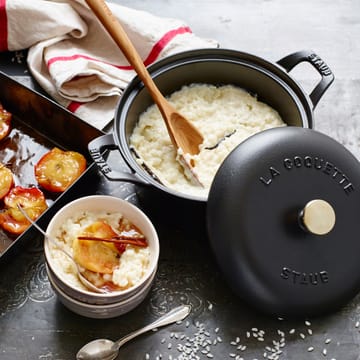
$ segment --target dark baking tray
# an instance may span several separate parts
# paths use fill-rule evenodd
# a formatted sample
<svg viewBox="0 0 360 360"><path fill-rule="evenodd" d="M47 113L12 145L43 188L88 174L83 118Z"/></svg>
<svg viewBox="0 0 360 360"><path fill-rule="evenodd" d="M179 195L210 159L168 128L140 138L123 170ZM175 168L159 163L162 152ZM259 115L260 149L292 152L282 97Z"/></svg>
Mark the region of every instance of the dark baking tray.
<svg viewBox="0 0 360 360"><path fill-rule="evenodd" d="M41 156L55 146L65 150L72 150L80 152L87 158L88 164L87 169L79 179L67 190L61 194L53 194L44 192L49 207L37 221L43 225L47 222L53 213L63 204L85 191L87 186L93 179L95 169L87 149L88 142L104 133L78 118L68 111L54 102L46 98L41 94L23 85L0 71L0 101L5 109L13 114L12 130L8 137L0 142L0 162L6 163L14 172L16 185L29 186L37 184L34 175L34 165ZM16 252L17 245L30 242L35 230L31 227L18 237L11 236L0 229L0 261L11 253ZM1 210L4 205L1 203Z"/></svg>

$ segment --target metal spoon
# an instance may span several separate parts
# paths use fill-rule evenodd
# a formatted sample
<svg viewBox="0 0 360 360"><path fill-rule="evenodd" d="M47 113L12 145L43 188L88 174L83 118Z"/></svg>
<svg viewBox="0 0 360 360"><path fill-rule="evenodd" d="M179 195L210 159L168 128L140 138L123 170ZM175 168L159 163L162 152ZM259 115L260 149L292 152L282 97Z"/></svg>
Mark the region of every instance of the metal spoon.
<svg viewBox="0 0 360 360"><path fill-rule="evenodd" d="M78 276L80 280L88 289L98 293L107 293L109 292L105 290L97 287L83 276L81 272L81 270L79 266L73 258L72 255L62 248L60 244L58 244L57 240L56 240L50 236L38 225L30 218L26 212L21 206L20 204L17 204L17 206L20 211L27 220L45 237L55 246L63 253L75 264Z"/></svg>
<svg viewBox="0 0 360 360"><path fill-rule="evenodd" d="M186 157L186 154L195 155L199 153L199 145L203 143L203 136L195 126L180 114L176 110L165 98L157 87L134 46L128 37L125 31L117 19L103 0L86 0L86 2L113 39L125 56L145 85L154 101L157 105L165 122L170 138L174 146L177 150L182 149L178 152L178 159L180 163L188 172L192 179L197 185L202 185L194 172L193 167Z"/></svg>
<svg viewBox="0 0 360 360"><path fill-rule="evenodd" d="M187 305L183 305L173 309L152 323L114 342L107 339L98 339L90 342L80 349L76 356L76 360L112 360L117 358L120 347L130 340L137 336L153 329L173 323L182 320L187 317L191 310L191 306Z"/></svg>

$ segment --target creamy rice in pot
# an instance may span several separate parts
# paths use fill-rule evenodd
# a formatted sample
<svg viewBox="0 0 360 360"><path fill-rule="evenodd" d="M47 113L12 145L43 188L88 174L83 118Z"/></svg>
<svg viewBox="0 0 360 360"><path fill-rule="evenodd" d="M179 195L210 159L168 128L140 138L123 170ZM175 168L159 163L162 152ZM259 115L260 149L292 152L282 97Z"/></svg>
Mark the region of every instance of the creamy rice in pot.
<svg viewBox="0 0 360 360"><path fill-rule="evenodd" d="M200 153L191 157L195 163L194 170L204 188L195 185L186 175L183 168L176 159L177 153L172 144L166 129L165 124L156 105L150 106L141 116L130 138L130 146L139 157L138 162L147 166L151 171L166 186L180 192L205 198L207 197L213 179L219 167L225 158L237 145L250 136L258 132L271 128L285 125L277 111L242 89L231 85L217 86L206 84L193 84L184 87L170 96L169 100L181 114L194 123L204 137L204 141L200 148Z"/></svg>
<svg viewBox="0 0 360 360"><path fill-rule="evenodd" d="M77 288L87 290L78 278L75 265L64 253L59 250L60 245L66 252L72 254L76 259L76 241L85 234L89 234L89 229L93 228L95 224L104 224L120 234L125 230L127 235L143 236L130 221L124 218L120 213L114 212L105 212L81 211L66 219L60 227L52 235L57 241L58 247L49 242L49 247L51 259L51 265L58 276ZM94 264L101 267L101 255L102 257L100 245L105 249L105 254L110 252L113 268L110 270L96 272L82 267L84 276L98 287L104 287L110 290L124 290L133 286L140 282L147 270L150 262L150 253L149 246L121 245L123 247L119 253L115 250L112 243L107 243L100 241L86 240L87 244L95 245L94 251L100 252L99 259L99 264ZM144 237L142 241L146 241Z"/></svg>

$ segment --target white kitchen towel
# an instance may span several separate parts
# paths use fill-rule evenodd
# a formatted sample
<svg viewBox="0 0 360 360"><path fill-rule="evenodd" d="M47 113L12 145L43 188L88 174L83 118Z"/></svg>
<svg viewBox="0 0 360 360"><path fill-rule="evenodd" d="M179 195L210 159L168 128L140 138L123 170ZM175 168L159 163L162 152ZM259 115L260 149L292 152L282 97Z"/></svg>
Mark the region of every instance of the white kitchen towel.
<svg viewBox="0 0 360 360"><path fill-rule="evenodd" d="M0 51L29 49L27 60L29 69L34 77L46 92L59 103L87 122L100 129L104 128L113 118L116 105L123 90L135 75L124 56L83 0L0 0ZM109 2L109 7L119 20L140 54L145 64L148 65L166 56L182 51L199 48L217 47L218 43L211 39L204 39L194 35L188 25L181 20L156 16L147 12L133 9Z"/></svg>

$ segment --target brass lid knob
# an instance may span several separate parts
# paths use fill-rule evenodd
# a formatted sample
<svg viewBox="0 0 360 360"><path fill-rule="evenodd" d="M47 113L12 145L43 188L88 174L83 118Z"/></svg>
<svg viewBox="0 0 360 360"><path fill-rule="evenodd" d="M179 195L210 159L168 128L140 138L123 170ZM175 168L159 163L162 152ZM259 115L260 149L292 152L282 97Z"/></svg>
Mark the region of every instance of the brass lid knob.
<svg viewBox="0 0 360 360"><path fill-rule="evenodd" d="M333 228L335 224L336 220L336 216L335 212L333 208L327 201L319 199L315 199L307 203L304 208L300 214L303 226L311 233L317 235L324 235L329 233Z"/></svg>

